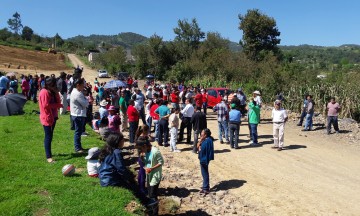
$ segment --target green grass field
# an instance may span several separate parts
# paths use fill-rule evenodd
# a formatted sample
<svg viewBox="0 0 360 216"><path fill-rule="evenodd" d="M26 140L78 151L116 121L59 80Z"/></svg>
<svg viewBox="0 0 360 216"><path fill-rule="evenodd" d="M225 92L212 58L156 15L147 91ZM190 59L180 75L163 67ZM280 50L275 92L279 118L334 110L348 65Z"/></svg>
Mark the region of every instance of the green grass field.
<svg viewBox="0 0 360 216"><path fill-rule="evenodd" d="M56 163L52 164L46 163L45 153L43 145L44 134L42 125L40 124L39 115L30 113L33 110L39 110L38 105L28 101L24 108L25 114L23 115L6 117L0 117L0 211L0 215L133 215L125 211L124 207L133 200L136 200L135 196L128 190L120 188L114 188L110 187L106 188L101 187L97 178L91 178L87 176L85 154L78 154L74 153L73 141L73 131L70 130L69 115L61 116L57 123L52 144L52 153ZM87 149L97 146L99 147L103 146L104 142L98 139L98 135L87 126L87 131L91 135L82 139L83 147ZM62 176L61 168L66 164L74 164L77 170L75 175L71 177L66 177Z"/></svg>

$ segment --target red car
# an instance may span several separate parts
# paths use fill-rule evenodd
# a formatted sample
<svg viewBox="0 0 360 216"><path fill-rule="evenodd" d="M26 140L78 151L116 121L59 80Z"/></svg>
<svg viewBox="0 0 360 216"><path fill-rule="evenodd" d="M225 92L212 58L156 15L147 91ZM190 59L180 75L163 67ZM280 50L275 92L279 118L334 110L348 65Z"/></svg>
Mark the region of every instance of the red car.
<svg viewBox="0 0 360 216"><path fill-rule="evenodd" d="M220 102L221 102L221 98L224 97L225 93L225 90L227 90L228 94L232 92L229 89L225 88L209 88L207 89L208 99L208 107L213 107Z"/></svg>

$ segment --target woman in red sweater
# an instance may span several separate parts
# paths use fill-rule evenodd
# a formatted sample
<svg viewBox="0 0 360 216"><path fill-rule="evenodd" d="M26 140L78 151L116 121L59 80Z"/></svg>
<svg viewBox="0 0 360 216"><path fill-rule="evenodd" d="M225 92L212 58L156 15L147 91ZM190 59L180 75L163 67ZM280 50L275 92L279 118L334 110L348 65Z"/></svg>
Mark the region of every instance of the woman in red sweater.
<svg viewBox="0 0 360 216"><path fill-rule="evenodd" d="M51 146L54 130L56 123L57 118L58 120L58 109L63 107L61 103L59 94L56 83L56 79L50 77L45 80L45 88L41 89L39 96L40 120L40 121L43 126L45 135L44 140L44 144L47 161L52 164L55 161L52 159Z"/></svg>

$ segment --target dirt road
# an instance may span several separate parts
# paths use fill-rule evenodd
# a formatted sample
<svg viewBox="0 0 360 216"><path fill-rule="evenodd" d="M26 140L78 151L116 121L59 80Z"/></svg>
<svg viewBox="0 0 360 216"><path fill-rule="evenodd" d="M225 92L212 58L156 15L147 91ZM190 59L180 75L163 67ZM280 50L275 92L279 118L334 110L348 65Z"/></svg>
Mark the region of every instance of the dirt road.
<svg viewBox="0 0 360 216"><path fill-rule="evenodd" d="M332 140L334 134L327 137L319 136L313 132L300 132L300 128L291 123L286 126L285 133L285 140L286 150L279 152L270 148L272 144L272 123L265 120L258 126L260 147L248 147L248 129L246 123L242 125L240 131L241 149L235 150L230 150L229 145L222 144L217 140L215 144L216 153L215 160L210 163L210 178L211 186L217 185L219 181L228 182L244 182L240 184L227 187L230 194L243 200L260 210L252 214L261 215L360 215L360 157L360 143L353 145ZM173 163L181 164L184 173L200 174L197 156L189 151L184 151L173 156ZM218 139L218 128L215 114L209 110L208 117L208 124L215 139ZM86 80L92 82L98 73L84 65L84 76ZM69 57L75 65L83 65L75 56L70 54ZM180 149L189 149L189 145L179 144ZM169 174L171 168L163 171L165 176ZM169 149L161 147L161 152ZM261 115L266 119L267 114Z"/></svg>

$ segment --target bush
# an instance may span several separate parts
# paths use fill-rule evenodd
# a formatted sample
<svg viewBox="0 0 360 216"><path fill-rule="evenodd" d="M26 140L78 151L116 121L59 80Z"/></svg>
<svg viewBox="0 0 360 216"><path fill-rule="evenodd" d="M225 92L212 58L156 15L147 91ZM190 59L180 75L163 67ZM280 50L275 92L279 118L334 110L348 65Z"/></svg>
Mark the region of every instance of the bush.
<svg viewBox="0 0 360 216"><path fill-rule="evenodd" d="M39 46L35 46L34 50L38 51L42 51L42 48Z"/></svg>

